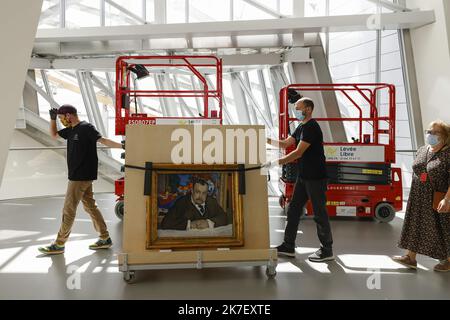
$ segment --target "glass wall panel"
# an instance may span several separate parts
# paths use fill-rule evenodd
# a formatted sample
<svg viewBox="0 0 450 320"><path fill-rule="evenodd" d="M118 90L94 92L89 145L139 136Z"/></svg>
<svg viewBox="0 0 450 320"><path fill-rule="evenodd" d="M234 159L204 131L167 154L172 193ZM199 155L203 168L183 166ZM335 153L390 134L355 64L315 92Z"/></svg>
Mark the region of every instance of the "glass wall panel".
<svg viewBox="0 0 450 320"><path fill-rule="evenodd" d="M230 0L225 0L215 1L213 6L211 0L189 0L190 7L189 8L189 22L200 22L223 21L230 21Z"/></svg>
<svg viewBox="0 0 450 320"><path fill-rule="evenodd" d="M89 27L100 26L100 1L84 0L66 0L66 27L70 28Z"/></svg>
<svg viewBox="0 0 450 320"><path fill-rule="evenodd" d="M167 23L183 23L187 22L186 11L186 1L184 0L168 0L166 1Z"/></svg>
<svg viewBox="0 0 450 320"><path fill-rule="evenodd" d="M40 18L38 28L59 28L60 24L60 0L44 0L42 6Z"/></svg>
<svg viewBox="0 0 450 320"><path fill-rule="evenodd" d="M271 19L275 18L274 16L257 8L254 6L242 0L234 0L234 15L233 20L252 20L267 19Z"/></svg>
<svg viewBox="0 0 450 320"><path fill-rule="evenodd" d="M108 3L105 3L105 26L129 25L142 24L142 22L140 22L136 19L126 14ZM143 15L142 0L114 0L115 3L123 7L132 13L139 17L143 19Z"/></svg>

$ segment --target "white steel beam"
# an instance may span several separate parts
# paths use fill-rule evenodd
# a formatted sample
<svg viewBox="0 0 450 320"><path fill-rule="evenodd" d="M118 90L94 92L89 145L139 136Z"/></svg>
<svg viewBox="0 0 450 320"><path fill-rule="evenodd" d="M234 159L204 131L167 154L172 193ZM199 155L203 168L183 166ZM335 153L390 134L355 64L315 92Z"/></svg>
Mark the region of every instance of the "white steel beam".
<svg viewBox="0 0 450 320"><path fill-rule="evenodd" d="M272 65L279 64L282 58L280 54L273 53L269 54L256 54L238 55L240 54L232 55L227 55L221 56L224 66L228 66L263 65Z"/></svg>
<svg viewBox="0 0 450 320"><path fill-rule="evenodd" d="M66 26L66 0L60 0L60 28L65 28Z"/></svg>
<svg viewBox="0 0 450 320"><path fill-rule="evenodd" d="M256 113L256 109L260 109L259 105L258 104L254 98L249 78L248 71L242 71L244 72L239 72L237 73L241 86L243 86L244 93L246 93L249 102L250 101L253 107L251 108L250 109L250 114L252 119L252 123L258 123L258 117ZM262 116L264 120L265 120L264 116Z"/></svg>
<svg viewBox="0 0 450 320"><path fill-rule="evenodd" d="M249 107L245 98L245 95L237 77L237 73L231 73L231 85L233 96L234 101L234 105L236 106L238 118L238 123L243 124L252 124L249 111Z"/></svg>
<svg viewBox="0 0 450 320"><path fill-rule="evenodd" d="M231 21L175 24L161 24L125 26L97 27L88 27L76 29L42 29L38 30L35 41L37 43L81 42L121 40L166 39L174 38L201 37L259 35L290 34L297 31L308 33L314 33L328 31L332 32L371 31L369 22L374 16L366 13L358 15L349 15L325 17L309 17L240 21ZM434 10L424 11L385 13L381 14L380 25L381 29L390 30L417 28L435 22Z"/></svg>
<svg viewBox="0 0 450 320"><path fill-rule="evenodd" d="M107 0L100 0L100 26L105 26L106 24L106 8L105 1Z"/></svg>
<svg viewBox="0 0 450 320"><path fill-rule="evenodd" d="M47 94L47 92L45 92L45 90L38 86L36 82L30 77L27 74L25 82L29 85L40 94L43 98L49 102L52 108L59 108L59 104L54 100L50 94Z"/></svg>
<svg viewBox="0 0 450 320"><path fill-rule="evenodd" d="M298 1L293 1L293 13L294 17L304 17L305 15L305 4L304 0L296 0ZM293 32L292 36L293 46L296 47L302 47L304 46L305 36L305 32L301 31L302 30L298 30Z"/></svg>
<svg viewBox="0 0 450 320"><path fill-rule="evenodd" d="M94 116L95 122L99 132L104 136L107 136L107 132L104 121L102 118L99 105L97 100L95 91L91 75L92 73L88 71L87 72L83 72L84 74L84 80L86 84L87 94L88 94L88 98L90 101L90 107L92 108L92 112Z"/></svg>
<svg viewBox="0 0 450 320"><path fill-rule="evenodd" d="M179 97L177 98L181 106L181 110L184 114L184 116L188 116L195 117L197 116L192 109L195 107L191 108L186 102L184 98L183 97ZM176 89L181 87L180 86L177 79L177 76L173 76L173 81L168 75L170 84L172 90L178 90ZM195 90L192 83L190 83L191 88L188 89L192 90Z"/></svg>
<svg viewBox="0 0 450 320"><path fill-rule="evenodd" d="M199 88L201 88L200 84L197 82L199 82L198 78L191 75L190 78L192 84L193 90L202 90ZM201 113L203 109L202 102L200 97L195 97L196 104L198 113Z"/></svg>
<svg viewBox="0 0 450 320"><path fill-rule="evenodd" d="M115 70L115 66L116 58L113 57L109 58L99 58L94 57L90 58L66 58L56 59L32 58L29 67L31 69L65 69L88 70L100 70L111 71ZM275 65L282 62L284 55L276 53L270 53L268 54L229 55L220 56L218 57L223 59L223 66L226 68L232 66L250 66ZM308 49L299 48L306 52L304 55L305 59L309 59L308 55L309 51ZM179 71L179 73L190 75L191 73ZM152 72L153 69L148 71Z"/></svg>
<svg viewBox="0 0 450 320"><path fill-rule="evenodd" d="M76 74L81 94L85 106L86 114L87 112L88 121L93 124L96 125L96 120L95 122L94 116L92 112L92 108L90 107L90 103L91 103L88 97L87 90L86 82L84 80L83 72L81 71L77 71Z"/></svg>
<svg viewBox="0 0 450 320"><path fill-rule="evenodd" d="M264 114L253 96L253 95L250 88L248 88L245 82L245 81L239 73L236 73L236 78L239 82L245 94L246 94L250 101L252 106L253 117L255 118L255 122L253 123L257 123L256 111L258 112L268 128L271 129L273 128L273 124L268 120Z"/></svg>
<svg viewBox="0 0 450 320"><path fill-rule="evenodd" d="M158 24L165 24L167 20L167 9L166 0L154 0L154 5L155 23Z"/></svg>
<svg viewBox="0 0 450 320"><path fill-rule="evenodd" d="M161 111L162 115L166 117L172 115L169 111L166 99L161 97L158 97L159 101L160 101ZM158 91L164 90L164 86L161 75L155 75L154 80L155 78L155 82L156 88Z"/></svg>
<svg viewBox="0 0 450 320"><path fill-rule="evenodd" d="M142 19L145 21L147 21L147 1L145 0L141 0L142 12L141 11Z"/></svg>
<svg viewBox="0 0 450 320"><path fill-rule="evenodd" d="M46 93L51 96L52 95L51 90L49 83L47 74L46 70L40 70L41 76L44 86Z"/></svg>
<svg viewBox="0 0 450 320"><path fill-rule="evenodd" d="M258 78L261 91L261 94L263 102L265 113L267 114L270 121L272 125L272 127L274 126L274 122L273 120L272 113L270 105L268 98L267 86L266 85L264 77L263 70L259 69L261 70L257 70Z"/></svg>
<svg viewBox="0 0 450 320"><path fill-rule="evenodd" d="M114 93L115 87L114 89L114 84L109 72L105 72L106 79L107 81L108 87L112 93L113 91Z"/></svg>
<svg viewBox="0 0 450 320"><path fill-rule="evenodd" d="M114 101L115 97L115 96L113 92L97 77L91 72L89 75L96 85L98 87L103 91L104 91L106 95L109 95Z"/></svg>

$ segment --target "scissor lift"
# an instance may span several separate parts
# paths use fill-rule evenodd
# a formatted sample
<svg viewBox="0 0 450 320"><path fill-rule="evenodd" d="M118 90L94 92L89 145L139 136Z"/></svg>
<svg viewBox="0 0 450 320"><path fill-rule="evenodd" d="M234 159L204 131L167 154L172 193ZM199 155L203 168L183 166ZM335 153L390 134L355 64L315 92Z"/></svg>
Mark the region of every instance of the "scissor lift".
<svg viewBox="0 0 450 320"><path fill-rule="evenodd" d="M116 113L115 122L115 135L125 136L126 125L198 124L222 124L222 60L214 56L193 56L177 55L175 56L120 56L116 61L115 109ZM163 98L201 98L203 103L203 112L197 117L185 117L157 116L138 112L138 100L146 97ZM136 88L132 74L137 74L137 78L144 77L150 73L162 68L167 72L170 69L184 72L197 78L204 87L198 90L148 90L144 88ZM124 211L124 192L125 182L123 177L115 181L115 194L117 198L115 208L115 214L119 219L123 219ZM215 88L211 88L208 81L205 77L205 73L216 75ZM210 107L210 99L215 99L217 104L213 111ZM126 153L121 153L123 159Z"/></svg>
<svg viewBox="0 0 450 320"><path fill-rule="evenodd" d="M302 94L313 91L333 92L355 108L358 117L326 118L315 118L322 127L333 122L357 123L357 133L352 142L324 142L329 182L327 193L327 207L329 216L344 216L373 217L382 222L390 222L395 216L395 212L402 210L402 182L401 169L390 167L395 161L395 86L390 84L295 84L287 86L280 91L279 139L283 140L288 137L294 124L298 124L298 120L290 116L288 104L288 90L293 89ZM281 194L279 201L283 209L291 200L297 172L297 163L283 165L279 183ZM307 215L313 214L312 206L309 201L306 207ZM286 154L294 150L295 145L282 151ZM382 99L385 103L379 103Z"/></svg>

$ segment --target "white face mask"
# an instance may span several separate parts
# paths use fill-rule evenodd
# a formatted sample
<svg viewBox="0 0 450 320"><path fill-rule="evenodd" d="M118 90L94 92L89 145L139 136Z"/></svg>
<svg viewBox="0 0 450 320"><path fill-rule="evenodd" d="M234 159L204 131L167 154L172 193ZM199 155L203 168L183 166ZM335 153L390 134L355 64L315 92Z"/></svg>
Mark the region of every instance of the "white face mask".
<svg viewBox="0 0 450 320"><path fill-rule="evenodd" d="M433 147L438 145L440 144L440 140L438 136L433 134L427 134L426 136L426 140L429 145Z"/></svg>
<svg viewBox="0 0 450 320"><path fill-rule="evenodd" d="M294 114L296 118L300 121L303 121L305 119L306 115L305 113L299 110L294 109Z"/></svg>

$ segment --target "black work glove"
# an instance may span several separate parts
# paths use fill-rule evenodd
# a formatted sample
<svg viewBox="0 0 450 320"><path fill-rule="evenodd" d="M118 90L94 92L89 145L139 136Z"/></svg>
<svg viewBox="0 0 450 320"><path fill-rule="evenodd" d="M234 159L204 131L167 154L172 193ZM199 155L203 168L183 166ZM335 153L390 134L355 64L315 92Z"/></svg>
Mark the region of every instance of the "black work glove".
<svg viewBox="0 0 450 320"><path fill-rule="evenodd" d="M303 96L295 90L290 88L288 90L288 100L290 104L295 104L298 100L302 98Z"/></svg>
<svg viewBox="0 0 450 320"><path fill-rule="evenodd" d="M51 121L52 120L56 120L57 116L57 111L59 110L55 108L51 108L49 111Z"/></svg>

